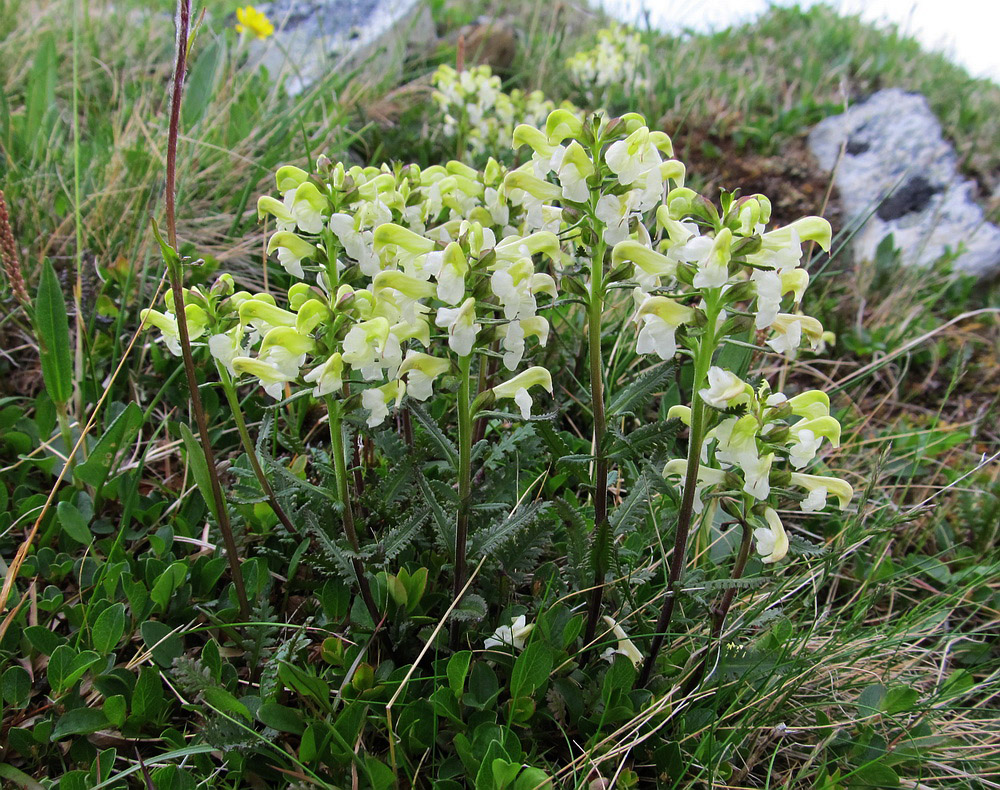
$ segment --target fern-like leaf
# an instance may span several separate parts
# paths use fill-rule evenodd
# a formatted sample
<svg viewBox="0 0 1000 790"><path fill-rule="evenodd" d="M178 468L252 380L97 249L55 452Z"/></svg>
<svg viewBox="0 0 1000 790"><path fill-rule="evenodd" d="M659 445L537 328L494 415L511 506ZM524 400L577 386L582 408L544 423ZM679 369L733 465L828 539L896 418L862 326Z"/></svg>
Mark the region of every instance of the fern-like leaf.
<svg viewBox="0 0 1000 790"><path fill-rule="evenodd" d="M611 401L608 411L610 415L620 415L640 409L648 403L657 392L662 392L674 372L675 366L673 362L665 362L650 369L615 394Z"/></svg>
<svg viewBox="0 0 1000 790"><path fill-rule="evenodd" d="M473 540L474 552L478 555L488 555L494 552L507 541L515 537L520 531L525 529L533 523L549 506L549 502L533 502L525 506L519 506L505 519L477 533Z"/></svg>

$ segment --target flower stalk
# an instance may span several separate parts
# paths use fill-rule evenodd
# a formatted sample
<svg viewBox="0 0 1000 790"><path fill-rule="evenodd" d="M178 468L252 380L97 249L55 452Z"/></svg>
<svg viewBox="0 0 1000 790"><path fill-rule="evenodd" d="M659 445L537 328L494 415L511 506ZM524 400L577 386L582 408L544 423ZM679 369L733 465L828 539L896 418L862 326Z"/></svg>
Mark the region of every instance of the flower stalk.
<svg viewBox="0 0 1000 790"><path fill-rule="evenodd" d="M712 615L713 621L710 642L716 642L719 649L722 647L721 640L722 631L737 590L735 585L725 590L717 607L713 609ZM735 582L742 578L751 549L753 536L753 529L745 517L739 516L737 518L742 528L742 536L740 545L730 578ZM697 687L703 678L708 664L710 654L706 653L696 670L687 681L684 692L681 696L685 697Z"/></svg>
<svg viewBox="0 0 1000 790"><path fill-rule="evenodd" d="M459 504L457 518L455 550L455 569L453 593L455 600L459 598L465 585L467 574L467 561L466 554L468 533L471 486L471 456L473 427L471 404L471 364L472 354L459 357L459 388L457 401L459 438L458 480L459 488ZM451 632L452 647L457 647L458 630L457 621Z"/></svg>
<svg viewBox="0 0 1000 790"><path fill-rule="evenodd" d="M184 305L183 274L180 258L176 252L177 246L175 206L176 188L176 161L181 105L185 73L190 19L190 0L178 0L176 55L173 79L168 136L166 168L166 224L169 246L163 248L175 304L178 308L176 317L180 344L191 401L191 411L196 421L209 475L211 491L241 614L244 619L249 618L250 610L240 564L239 552L231 527L208 431L207 421L198 386Z"/></svg>
<svg viewBox="0 0 1000 790"><path fill-rule="evenodd" d="M607 512L608 464L605 455L605 435L607 430L603 373L604 364L601 345L604 304L603 270L606 245L603 240L598 242L591 264L590 287L587 312L589 372L593 420L593 447L594 461L593 485L595 527L592 548L593 583L588 606L588 616L584 641L587 645L594 639L602 605L608 553L610 548L610 538Z"/></svg>
<svg viewBox="0 0 1000 790"><path fill-rule="evenodd" d="M355 526L349 488L344 445L341 404L332 397L327 397L328 417L335 476L338 494L342 507L342 522L344 531L352 550L356 555L360 554L360 545ZM351 561L364 603L377 629L381 619L381 615L373 597L362 560L358 556L354 556Z"/></svg>
<svg viewBox="0 0 1000 790"><path fill-rule="evenodd" d="M232 377L223 365L217 364L222 387L237 427L243 449L249 460L255 476L277 517L284 527L292 534L298 534L298 530L291 521L279 503L257 455L256 448L250 436L240 405Z"/></svg>
<svg viewBox="0 0 1000 790"><path fill-rule="evenodd" d="M637 687L643 687L647 684L671 622L687 557L687 546L693 515L701 452L706 430L706 412L704 402L699 392L707 381L708 373L717 344L715 333L719 310L717 294L710 291L705 294L707 324L694 356L695 367L692 394L691 422L684 487L678 518L668 582L667 594L655 626L650 648L637 681Z"/></svg>

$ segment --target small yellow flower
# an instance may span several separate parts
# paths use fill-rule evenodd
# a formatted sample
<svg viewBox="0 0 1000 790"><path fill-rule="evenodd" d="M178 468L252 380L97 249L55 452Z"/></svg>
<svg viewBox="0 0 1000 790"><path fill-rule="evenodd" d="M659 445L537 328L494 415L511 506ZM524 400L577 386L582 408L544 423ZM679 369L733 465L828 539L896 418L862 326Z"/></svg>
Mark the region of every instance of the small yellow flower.
<svg viewBox="0 0 1000 790"><path fill-rule="evenodd" d="M265 14L259 11L253 6L239 7L236 12L238 23L235 28L238 33L251 32L260 40L264 40L274 33L274 27Z"/></svg>

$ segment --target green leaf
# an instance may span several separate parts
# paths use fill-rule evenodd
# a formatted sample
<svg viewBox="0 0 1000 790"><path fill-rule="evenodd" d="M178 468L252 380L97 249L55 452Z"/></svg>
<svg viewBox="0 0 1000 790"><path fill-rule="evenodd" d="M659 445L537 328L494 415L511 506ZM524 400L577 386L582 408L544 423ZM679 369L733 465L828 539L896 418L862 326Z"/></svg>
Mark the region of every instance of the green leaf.
<svg viewBox="0 0 1000 790"><path fill-rule="evenodd" d="M552 654L549 648L543 643L538 640L528 645L515 661L510 683L510 696L514 698L529 696L537 689L546 682L552 667Z"/></svg>
<svg viewBox="0 0 1000 790"><path fill-rule="evenodd" d="M0 778L6 779L22 790L45 790L43 786L25 773L10 765L5 763L0 763Z"/></svg>
<svg viewBox="0 0 1000 790"><path fill-rule="evenodd" d="M187 577L188 567L187 562L180 560L171 564L159 577L150 592L150 597L160 610L165 610L173 594Z"/></svg>
<svg viewBox="0 0 1000 790"><path fill-rule="evenodd" d="M124 633L126 619L125 614L125 606L121 603L117 603L110 606L101 613L93 624L91 638L92 645L99 654L106 655L114 650Z"/></svg>
<svg viewBox="0 0 1000 790"><path fill-rule="evenodd" d="M913 710L915 704L919 697L919 693L916 689L906 686L896 686L888 690L885 696L882 706L883 711L888 714L893 715Z"/></svg>
<svg viewBox="0 0 1000 790"><path fill-rule="evenodd" d="M257 711L257 718L264 724L278 731L301 735L305 729L305 723L301 713L297 710L274 702L264 702Z"/></svg>
<svg viewBox="0 0 1000 790"><path fill-rule="evenodd" d="M479 532L473 539L473 549L469 552L479 555L487 555L494 552L524 529L532 525L536 520L549 506L549 502L535 501L525 506L518 506L515 511L502 521Z"/></svg>
<svg viewBox="0 0 1000 790"><path fill-rule="evenodd" d="M5 703L14 708L25 708L30 698L31 684L30 674L22 667L16 665L8 668L0 678L0 692Z"/></svg>
<svg viewBox="0 0 1000 790"><path fill-rule="evenodd" d="M24 129L24 140L37 152L43 151L49 136L47 132L43 133L46 120L55 117L55 88L58 77L57 58L54 35L50 32L42 35L35 51L34 59L27 83L26 110L26 119Z"/></svg>
<svg viewBox="0 0 1000 790"><path fill-rule="evenodd" d="M102 708L110 724L119 729L124 725L126 719L127 705L124 695L119 694L105 698Z"/></svg>
<svg viewBox="0 0 1000 790"><path fill-rule="evenodd" d="M51 741L55 742L67 736L93 733L107 726L108 722L103 710L91 708L78 708L67 712L58 719L50 737Z"/></svg>
<svg viewBox="0 0 1000 790"><path fill-rule="evenodd" d="M93 537L89 525L89 521L77 507L68 501L61 501L57 507L57 516L64 533L75 542L81 545L88 546L92 543Z"/></svg>
<svg viewBox="0 0 1000 790"><path fill-rule="evenodd" d="M142 668L134 689L131 702L132 714L135 718L143 722L152 721L159 717L165 705L165 698L162 681L157 670L148 666Z"/></svg>
<svg viewBox="0 0 1000 790"><path fill-rule="evenodd" d="M882 710L882 705L886 695L886 688L880 684L872 684L865 688L859 696L857 705L859 713L863 716L869 716Z"/></svg>
<svg viewBox="0 0 1000 790"><path fill-rule="evenodd" d="M203 693L205 700L209 705L218 710L226 713L235 714L249 721L253 718L248 708L233 695L224 689L212 686L205 689Z"/></svg>
<svg viewBox="0 0 1000 790"><path fill-rule="evenodd" d="M175 658L179 657L183 652L183 644L179 636L166 624L155 620L150 620L140 625L140 632L146 646L151 652L154 660L162 667L169 668Z"/></svg>
<svg viewBox="0 0 1000 790"><path fill-rule="evenodd" d="M51 656L59 645L65 644L65 638L43 626L35 625L24 629L24 635L36 651L43 655Z"/></svg>
<svg viewBox="0 0 1000 790"><path fill-rule="evenodd" d="M465 650L456 653L449 659L446 670L450 688L457 698L461 699L463 692L466 678L472 658L472 652Z"/></svg>
<svg viewBox="0 0 1000 790"><path fill-rule="evenodd" d="M211 101L216 90L225 60L226 50L224 39L219 38L211 41L195 58L186 81L182 114L184 126L189 127L202 118Z"/></svg>
<svg viewBox="0 0 1000 790"><path fill-rule="evenodd" d="M71 399L73 390L73 374L68 320L64 295L51 263L47 259L43 265L35 302L35 313L34 320L43 377L46 389L54 403L64 405Z"/></svg>
<svg viewBox="0 0 1000 790"><path fill-rule="evenodd" d="M872 762L858 769L846 777L851 787L867 787L890 788L899 786L900 781L899 777L893 769L881 762Z"/></svg>
<svg viewBox="0 0 1000 790"><path fill-rule="evenodd" d="M458 459L458 450L447 436L443 433L435 420L427 413L423 407L410 399L407 407L441 450L445 456L453 466L457 467Z"/></svg>
<svg viewBox="0 0 1000 790"><path fill-rule="evenodd" d="M383 762L370 755L366 755L364 764L371 784L374 790L385 790L396 785L396 776L390 767Z"/></svg>
<svg viewBox="0 0 1000 790"><path fill-rule="evenodd" d="M185 423L181 423L180 428L189 463L195 480L196 485L213 517L218 521L219 517L206 459L200 443L195 437L190 428Z"/></svg>
<svg viewBox="0 0 1000 790"><path fill-rule="evenodd" d="M58 695L72 687L94 663L102 659L95 651L86 650L78 653L71 647L67 645L61 645L55 649L50 657L47 669L47 678L54 693Z"/></svg>
<svg viewBox="0 0 1000 790"><path fill-rule="evenodd" d="M429 506L439 533L442 545L446 548L450 556L454 556L456 544L456 519L449 517L435 496L428 482L422 474L417 474L417 481L426 502Z"/></svg>
<svg viewBox="0 0 1000 790"><path fill-rule="evenodd" d="M131 402L112 422L91 451L86 461L74 468L74 478L91 486L97 491L101 490L113 466L119 450L132 441L142 424L143 412L136 402Z"/></svg>

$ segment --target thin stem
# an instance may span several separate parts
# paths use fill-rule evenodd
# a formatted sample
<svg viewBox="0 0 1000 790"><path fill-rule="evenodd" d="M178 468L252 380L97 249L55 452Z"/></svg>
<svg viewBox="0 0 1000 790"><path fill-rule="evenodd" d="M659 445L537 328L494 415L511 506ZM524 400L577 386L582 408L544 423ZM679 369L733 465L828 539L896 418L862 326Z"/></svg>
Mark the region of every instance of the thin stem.
<svg viewBox="0 0 1000 790"><path fill-rule="evenodd" d="M225 500L223 496L207 426L207 421L198 386L187 323L183 290L183 275L179 256L173 253L166 256L173 297L180 344L191 401L191 410L196 421L209 475L215 508L242 617L248 620L250 611L240 564L239 553L231 527ZM190 0L178 0L177 31L177 45L169 124L166 167L166 222L170 247L176 252L177 246L175 206L177 141L179 132L180 112L185 72L190 14Z"/></svg>
<svg viewBox="0 0 1000 790"><path fill-rule="evenodd" d="M240 405L232 379L225 367L217 364L223 389L239 433L243 448L250 462L253 472L278 519L291 534L298 534L299 532L280 505L259 461L255 446L250 436Z"/></svg>
<svg viewBox="0 0 1000 790"><path fill-rule="evenodd" d="M83 347L84 325L82 303L83 242L82 233L81 196L81 152L79 122L79 14L78 3L73 3L73 37L72 60L73 94L72 107L73 123L74 209L75 241L75 272L76 276L73 288L75 319L74 371L76 384L74 396L75 413L80 424L83 422Z"/></svg>
<svg viewBox="0 0 1000 790"><path fill-rule="evenodd" d="M458 424L459 432L459 457L458 466L459 498L455 550L455 574L453 592L456 598L461 595L467 576L466 551L467 544L471 487L471 458L472 436L471 401L471 363L472 359L471 355L459 358ZM457 639L457 629L452 629L452 642L454 647Z"/></svg>
<svg viewBox="0 0 1000 790"><path fill-rule="evenodd" d="M602 319L604 308L604 293L603 270L606 245L603 239L597 245L591 264L590 291L588 306L588 349L593 426L594 460L593 491L595 514L594 537L592 543L592 562L594 573L588 608L588 618L585 633L584 643L589 644L594 638L603 600L604 582L607 571L605 560L610 546L609 524L607 519L608 479L608 464L605 455L606 413L603 375L602 334Z"/></svg>
<svg viewBox="0 0 1000 790"><path fill-rule="evenodd" d="M719 643L717 647L721 650L721 636L725 621L735 596L737 587L733 586L725 590L719 604L713 611L713 624L710 640ZM736 516L742 527L742 537L738 554L731 573L731 579L735 581L741 579L749 556L752 543L752 528L744 517ZM695 672L687 682L682 698L696 688L703 678L709 658L707 652Z"/></svg>
<svg viewBox="0 0 1000 790"><path fill-rule="evenodd" d="M327 397L327 404L331 444L338 495L343 508L342 521L345 533L354 554L360 554L360 545L356 531L349 489L343 437L343 427L341 418L340 405L331 397ZM359 557L354 556L352 562L363 600L377 629L381 619L381 615L375 602L366 576L363 563Z"/></svg>
<svg viewBox="0 0 1000 790"><path fill-rule="evenodd" d="M706 295L706 309L707 325L695 355L695 373L692 386L692 411L686 472L681 506L679 511L666 597L656 624L650 648L637 682L637 687L644 687L648 682L671 621L679 591L681 578L686 564L688 538L691 526L701 452L706 426L705 404L698 393L707 380L708 371L716 348L715 325L718 312L715 298Z"/></svg>

